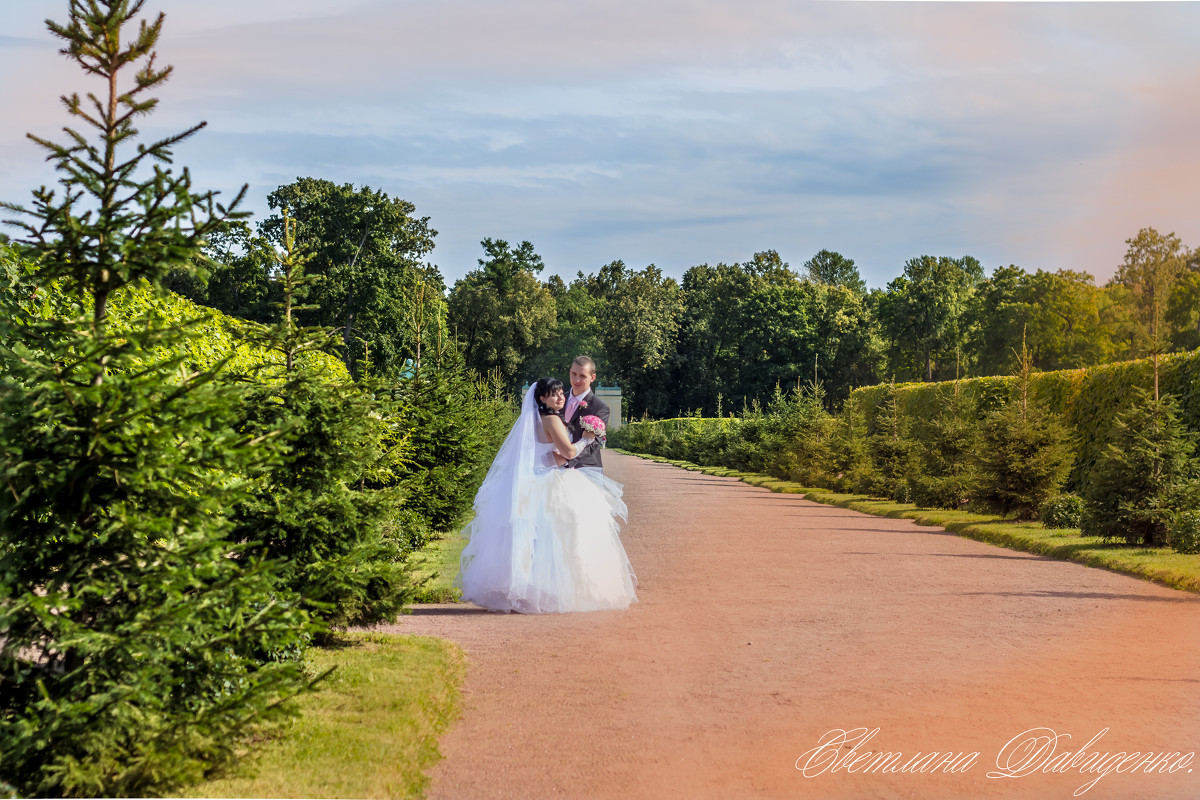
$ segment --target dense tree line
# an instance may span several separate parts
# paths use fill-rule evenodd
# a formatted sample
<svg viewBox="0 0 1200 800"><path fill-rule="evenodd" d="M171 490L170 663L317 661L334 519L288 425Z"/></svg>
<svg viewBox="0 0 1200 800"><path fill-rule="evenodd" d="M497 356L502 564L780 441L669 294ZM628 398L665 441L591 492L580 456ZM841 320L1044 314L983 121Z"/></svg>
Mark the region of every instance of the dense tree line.
<svg viewBox="0 0 1200 800"><path fill-rule="evenodd" d="M301 324L331 326L339 331L336 350L356 378L367 372L384 373L395 370L418 347L422 326L433 331L445 314L441 273L421 260L433 249L436 231L430 228L428 218L414 218L415 205L377 190L305 177L272 192L266 200L275 212L253 227L244 220L230 222L210 237L201 260L202 274L191 268L177 270L168 277L167 287L193 300L245 319L265 322L277 318L281 289L274 253L284 242L284 213L296 222L296 245L308 254L307 272L315 278L305 304L296 314Z"/></svg>
<svg viewBox="0 0 1200 800"><path fill-rule="evenodd" d="M1128 251L1115 276L1102 286L1088 273L1066 270L1029 272L1015 265L996 267L989 277L977 258L920 256L908 260L887 287L868 291L852 259L823 249L796 271L769 250L742 263L693 266L677 282L652 265L636 271L617 260L567 283L556 276L541 281L542 261L528 241L513 249L505 241L483 240L486 258L449 292L449 323L463 343L468 363L479 372L497 370L513 388L547 373L562 371L573 353L588 352L598 361L601 381L623 386L628 416L666 417L698 409L709 415L767 402L775 386L794 387L814 378L825 386L827 402L836 406L854 387L884 381L929 381L1012 373L1024 345L1036 370L1077 368L1200 346L1200 250L1190 250L1175 236L1146 228L1127 241Z"/></svg>
<svg viewBox="0 0 1200 800"><path fill-rule="evenodd" d="M1128 250L1114 277L1102 286L1087 272L999 266L989 276L976 258L923 255L908 259L887 286L868 290L852 258L823 249L795 270L770 249L739 263L692 266L677 282L653 264L636 270L618 259L567 282L555 274L543 279L545 264L532 243L485 238L477 267L447 290L438 267L423 261L432 251L436 232L412 204L372 188L301 177L268 195L273 214L256 225L233 221L212 235L200 263L207 276L190 269L172 272L166 285L191 299L245 319L265 322L277 318L281 290L273 253L282 245L284 213L297 220L297 242L309 253L308 270L316 280L297 320L338 330L332 347L355 377L400 374L432 342L454 347L475 375L495 377L512 392L546 374L563 374L573 356L586 352L598 362L600 382L622 386L628 417L667 417L698 409L708 415L766 402L776 385L794 388L813 378L824 384L827 402L836 406L855 387L885 381L933 381L1011 373L1024 345L1036 370L1078 368L1200 346L1200 249L1190 249L1176 236L1145 228L1126 241Z"/></svg>
<svg viewBox="0 0 1200 800"><path fill-rule="evenodd" d="M1146 228L1127 240L1128 252L1113 278L1103 285L1084 272L999 266L988 275L975 257L912 257L885 287L868 290L851 258L823 249L796 271L769 249L741 263L692 266L677 282L652 265L636 270L617 260L567 282L555 274L544 279L545 264L531 243L484 238L478 266L447 290L438 268L418 261L431 251L434 232L410 204L376 190L303 178L270 194L271 207L296 213L320 281L304 321L338 327L338 350L354 373L394 371L416 351L424 329L453 340L475 374L497 376L512 392L546 374L562 374L575 354L590 353L599 365L600 382L623 387L629 417L665 417L699 409L708 415L766 402L776 385L795 387L814 378L825 386L827 401L836 406L855 387L885 381L932 381L1009 373L1018 366L1017 353L1026 345L1035 370L1078 368L1200 346L1200 251L1187 248L1177 236ZM244 224L228 226L207 249L208 284L186 275L172 276L172 288L199 302L251 319L269 320L278 301L270 253L279 243L279 214L260 222L257 234Z"/></svg>

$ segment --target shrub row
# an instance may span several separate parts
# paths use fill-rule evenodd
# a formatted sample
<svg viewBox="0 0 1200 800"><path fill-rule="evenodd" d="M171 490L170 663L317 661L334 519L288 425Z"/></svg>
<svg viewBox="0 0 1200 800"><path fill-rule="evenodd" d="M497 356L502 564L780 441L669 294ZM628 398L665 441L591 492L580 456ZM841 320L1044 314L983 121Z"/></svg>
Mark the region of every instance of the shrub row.
<svg viewBox="0 0 1200 800"><path fill-rule="evenodd" d="M1115 417L1130 408L1136 401L1139 389L1144 390L1153 385L1155 367L1151 358L1080 369L1031 374L1029 380L1030 400L1050 411L1060 414L1070 430L1075 462L1065 487L1073 492L1082 490L1111 436ZM851 400L863 416L867 426L873 429L883 406L894 399L901 415L910 420L930 419L956 390L962 395L968 412L978 418L997 408L1012 396L1019 378L1015 376L996 376L935 383L882 384L853 390ZM1181 420L1190 431L1200 432L1200 356L1199 352L1161 355L1158 367L1161 394L1172 396L1179 403Z"/></svg>
<svg viewBox="0 0 1200 800"><path fill-rule="evenodd" d="M1055 526L1083 527L1086 533L1154 546L1170 544L1186 552L1195 526L1180 514L1193 507L1198 494L1193 450L1200 427L1200 398L1195 388L1200 377L1200 353L1161 357L1158 372L1164 400L1156 402L1145 387L1153 384L1155 367L1151 359L1079 370L923 384L881 385L855 390L835 415L826 411L819 386L798 394L777 392L766 408L753 407L721 419L692 416L627 424L612 436L613 446L664 457L769 474L811 486L888 498L925 507L957 508L971 504L1022 518L1040 517Z"/></svg>

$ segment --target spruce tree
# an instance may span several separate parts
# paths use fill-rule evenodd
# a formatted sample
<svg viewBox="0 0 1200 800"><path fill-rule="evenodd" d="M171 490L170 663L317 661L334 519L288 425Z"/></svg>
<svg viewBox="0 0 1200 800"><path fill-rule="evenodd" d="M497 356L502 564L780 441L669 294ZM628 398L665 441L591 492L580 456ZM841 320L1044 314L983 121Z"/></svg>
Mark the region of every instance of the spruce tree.
<svg viewBox="0 0 1200 800"><path fill-rule="evenodd" d="M207 193L195 193L188 171L171 171L171 148L203 126L146 145L137 143L136 120L156 108L149 96L172 72L156 66L154 49L164 16L131 28L144 3L125 0L72 0L67 24L47 23L69 58L106 84L103 94L62 98L72 118L95 131L92 139L69 127L67 145L36 138L61 174L61 193L42 187L29 208L5 203L25 233L15 246L43 295L15 301L9 292L0 317L0 581L0 753L4 779L25 794L137 795L161 792L196 778L231 755L252 726L280 709L279 702L306 686L302 664L280 655L298 648L311 628L307 616L275 591L275 566L230 545L225 510L244 499L247 484L280 456L267 436L251 438L235 430L239 394L215 372L191 373L171 351L189 332L189 321L146 316L120 335L110 326L109 306L133 286L159 287L170 270L187 268L222 218L238 215Z"/></svg>
<svg viewBox="0 0 1200 800"><path fill-rule="evenodd" d="M1002 408L987 415L981 427L979 460L980 476L977 495L979 499L1003 513L1029 519L1035 518L1045 502L1057 492L1068 476L1073 460L1067 429L1059 417L1032 400L1030 395L1032 360L1023 340L1014 395Z"/></svg>
<svg viewBox="0 0 1200 800"><path fill-rule="evenodd" d="M875 472L868 449L868 442L865 424L861 416L861 411L852 395L845 400L841 414L838 419L838 445L835 455L835 465L838 471L834 478L833 485L837 490L845 492L856 492L863 491L863 484L871 479Z"/></svg>
<svg viewBox="0 0 1200 800"><path fill-rule="evenodd" d="M392 395L402 409L399 433L407 441L406 461L397 468L399 484L405 491L407 507L420 515L435 533L452 529L471 509L473 498L499 446L517 417L517 406L502 392L502 380L498 371L481 378L466 367L461 351L445 336L439 320L433 340L425 349L425 357L392 377Z"/></svg>
<svg viewBox="0 0 1200 800"><path fill-rule="evenodd" d="M911 502L910 476L913 459L913 448L905 418L900 409L898 394L893 380L889 386L889 390L876 414L872 433L868 435L866 445L869 463L861 472L856 489L873 496L891 498L899 502Z"/></svg>
<svg viewBox="0 0 1200 800"><path fill-rule="evenodd" d="M280 315L275 325L245 324L246 333L279 356L277 371L265 371L247 396L240 428L248 433L261 436L280 429L287 457L260 480L250 499L233 510L233 540L247 543L253 553L282 560L281 584L299 595L305 604L335 628L392 621L412 595L405 555L425 540L425 525L418 515L406 509L393 471L401 465L406 445L398 431L402 423L386 394L365 374L361 382L334 382L305 364L302 354L327 349L341 338L333 327L299 325L297 313L314 309L301 304L317 277L305 274L306 255L296 248L296 223L283 211L283 252L275 253Z"/></svg>
<svg viewBox="0 0 1200 800"><path fill-rule="evenodd" d="M770 472L778 477L810 486L828 486L836 473L834 445L838 422L824 407L825 395L823 386L815 379L792 395L784 395L778 384L768 409L769 429L763 448Z"/></svg>
<svg viewBox="0 0 1200 800"><path fill-rule="evenodd" d="M938 413L934 418L923 421L917 438L918 444L917 470L911 480L914 501L918 506L955 509L959 509L977 492L979 477L976 461L978 438L976 423L967 399L959 389L958 380L953 383L951 395L944 399Z"/></svg>
<svg viewBox="0 0 1200 800"><path fill-rule="evenodd" d="M1196 479L1196 465L1192 457L1197 445L1197 437L1181 422L1179 404L1172 396L1160 394L1160 355L1166 347L1159 325L1163 300L1160 292L1151 292L1151 352L1153 356L1152 393L1138 387L1132 406L1116 416L1110 440L1094 466L1085 493L1085 503L1081 527L1085 534L1150 546L1165 546L1171 542L1171 526L1179 513L1194 509L1200 497L1200 486Z"/></svg>
<svg viewBox="0 0 1200 800"><path fill-rule="evenodd" d="M1200 496L1195 480L1195 465L1192 455L1196 447L1196 436L1181 422L1178 403L1169 395L1155 397L1145 389L1138 389L1132 406L1115 417L1111 438L1092 471L1084 493L1085 503L1081 528L1085 534L1149 546L1168 545L1170 526L1175 513L1195 508Z"/></svg>

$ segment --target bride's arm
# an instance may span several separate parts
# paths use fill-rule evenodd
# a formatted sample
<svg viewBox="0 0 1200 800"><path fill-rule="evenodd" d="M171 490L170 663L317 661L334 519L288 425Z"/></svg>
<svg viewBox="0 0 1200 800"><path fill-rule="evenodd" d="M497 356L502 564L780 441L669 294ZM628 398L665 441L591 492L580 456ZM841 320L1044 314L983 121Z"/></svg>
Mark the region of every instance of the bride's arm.
<svg viewBox="0 0 1200 800"><path fill-rule="evenodd" d="M576 446L571 443L568 431L562 419L555 415L545 415L541 417L545 429L555 447L557 452L567 459L574 458L577 452Z"/></svg>

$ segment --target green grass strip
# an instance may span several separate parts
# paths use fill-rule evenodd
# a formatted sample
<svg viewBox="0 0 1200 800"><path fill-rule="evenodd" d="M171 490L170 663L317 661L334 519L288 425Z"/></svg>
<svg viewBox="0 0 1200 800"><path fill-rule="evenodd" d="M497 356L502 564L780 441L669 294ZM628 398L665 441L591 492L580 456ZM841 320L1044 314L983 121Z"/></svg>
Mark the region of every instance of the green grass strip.
<svg viewBox="0 0 1200 800"><path fill-rule="evenodd" d="M419 584L414 603L449 603L461 601L461 591L453 583L459 571L461 553L468 541L462 530L444 533L440 538L432 539L426 546L410 555L409 560L415 583Z"/></svg>
<svg viewBox="0 0 1200 800"><path fill-rule="evenodd" d="M458 714L458 688L465 672L463 652L448 641L429 637L357 633L347 634L340 646L310 649L306 658L317 672L336 667L318 691L299 699L301 715L277 728L224 776L190 788L184 796L198 797L347 798L409 798L422 796L428 787L427 771L439 760L438 737Z"/></svg>
<svg viewBox="0 0 1200 800"><path fill-rule="evenodd" d="M998 516L951 510L925 509L909 504L809 487L763 474L742 472L722 467L712 467L617 449L621 453L710 475L732 477L775 492L803 495L808 500L884 517L910 519L922 525L937 526L964 537L995 545L1106 569L1152 581L1176 589L1200 593L1200 554L1177 554L1169 548L1151 548L1121 543L1107 543L1097 537L1084 536L1078 529L1048 529L1038 522L1020 522Z"/></svg>

